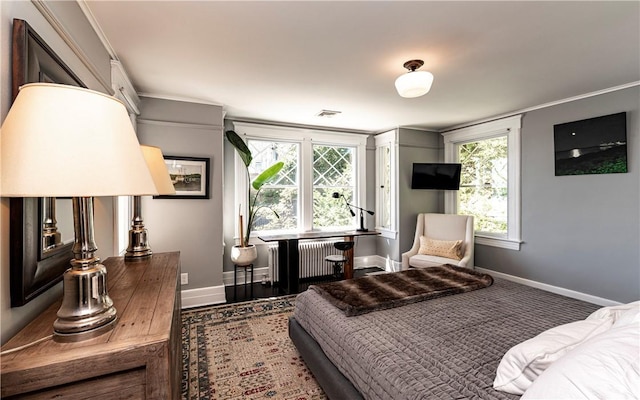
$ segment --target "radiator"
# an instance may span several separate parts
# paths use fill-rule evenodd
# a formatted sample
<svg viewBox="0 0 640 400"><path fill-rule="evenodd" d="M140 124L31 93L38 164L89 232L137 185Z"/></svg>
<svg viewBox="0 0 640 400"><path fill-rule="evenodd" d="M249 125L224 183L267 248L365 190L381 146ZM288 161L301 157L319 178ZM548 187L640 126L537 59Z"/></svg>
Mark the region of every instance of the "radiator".
<svg viewBox="0 0 640 400"><path fill-rule="evenodd" d="M341 254L341 252L334 247L335 241L299 241L299 279L314 277L324 276L333 274L333 264L323 259L330 254ZM268 264L271 274L271 282L279 282L278 263L278 245L270 245L268 249Z"/></svg>

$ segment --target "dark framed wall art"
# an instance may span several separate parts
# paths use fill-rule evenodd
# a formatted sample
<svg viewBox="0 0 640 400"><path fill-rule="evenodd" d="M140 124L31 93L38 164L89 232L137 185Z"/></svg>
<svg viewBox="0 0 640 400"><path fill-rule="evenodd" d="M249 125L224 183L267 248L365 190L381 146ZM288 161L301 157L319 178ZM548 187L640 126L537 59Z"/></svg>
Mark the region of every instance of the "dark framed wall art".
<svg viewBox="0 0 640 400"><path fill-rule="evenodd" d="M154 196L154 199L210 199L209 188L210 164L210 159L206 158L175 156L164 155L164 158L170 177L176 191L175 195L168 195Z"/></svg>
<svg viewBox="0 0 640 400"><path fill-rule="evenodd" d="M555 176L571 175L627 173L627 145L626 112L613 114L601 116L583 120L554 125Z"/></svg>

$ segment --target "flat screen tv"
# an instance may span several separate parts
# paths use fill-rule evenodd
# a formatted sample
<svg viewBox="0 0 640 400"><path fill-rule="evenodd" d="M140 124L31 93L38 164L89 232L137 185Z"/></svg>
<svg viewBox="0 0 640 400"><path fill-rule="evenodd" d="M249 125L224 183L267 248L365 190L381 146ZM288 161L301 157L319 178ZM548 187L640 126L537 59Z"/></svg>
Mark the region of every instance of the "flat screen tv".
<svg viewBox="0 0 640 400"><path fill-rule="evenodd" d="M414 163L413 168L411 189L429 189L452 190L458 190L460 183L461 164L453 163Z"/></svg>

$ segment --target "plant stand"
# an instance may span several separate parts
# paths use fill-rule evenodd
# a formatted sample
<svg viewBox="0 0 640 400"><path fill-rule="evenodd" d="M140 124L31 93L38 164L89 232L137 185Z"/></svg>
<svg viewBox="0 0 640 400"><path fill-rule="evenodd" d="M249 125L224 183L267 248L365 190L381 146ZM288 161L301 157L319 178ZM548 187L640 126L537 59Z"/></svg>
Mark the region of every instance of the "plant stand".
<svg viewBox="0 0 640 400"><path fill-rule="evenodd" d="M254 268L253 264L243 265L234 264L234 300L238 299L237 298L237 272L239 268L244 269L244 293L246 296L247 290L247 275L250 269L250 299L253 300L253 274Z"/></svg>

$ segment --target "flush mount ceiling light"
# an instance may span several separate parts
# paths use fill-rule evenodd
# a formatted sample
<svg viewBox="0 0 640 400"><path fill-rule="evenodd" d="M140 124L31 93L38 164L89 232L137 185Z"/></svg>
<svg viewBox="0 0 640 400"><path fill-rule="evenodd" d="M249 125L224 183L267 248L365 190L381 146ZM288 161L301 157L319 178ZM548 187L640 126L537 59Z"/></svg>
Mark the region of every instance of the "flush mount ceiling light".
<svg viewBox="0 0 640 400"><path fill-rule="evenodd" d="M406 62L403 66L408 69L408 72L402 75L395 80L395 85L399 95L406 98L412 98L421 96L429 92L434 78L430 72L424 71L418 71L416 70L425 64L422 60L411 60Z"/></svg>

